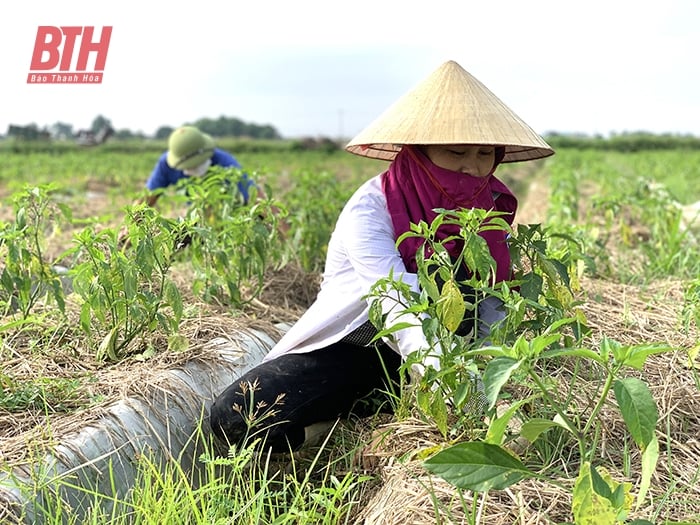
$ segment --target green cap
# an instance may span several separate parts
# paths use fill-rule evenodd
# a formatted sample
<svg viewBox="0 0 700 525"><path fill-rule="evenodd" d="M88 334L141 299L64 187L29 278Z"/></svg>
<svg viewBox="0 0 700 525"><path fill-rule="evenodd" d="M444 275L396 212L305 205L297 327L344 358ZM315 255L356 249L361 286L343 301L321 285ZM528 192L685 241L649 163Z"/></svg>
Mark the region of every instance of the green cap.
<svg viewBox="0 0 700 525"><path fill-rule="evenodd" d="M167 163L172 168L180 170L190 169L198 166L211 157L214 151L215 144L212 137L202 132L194 126L183 126L173 131L169 138L168 144Z"/></svg>

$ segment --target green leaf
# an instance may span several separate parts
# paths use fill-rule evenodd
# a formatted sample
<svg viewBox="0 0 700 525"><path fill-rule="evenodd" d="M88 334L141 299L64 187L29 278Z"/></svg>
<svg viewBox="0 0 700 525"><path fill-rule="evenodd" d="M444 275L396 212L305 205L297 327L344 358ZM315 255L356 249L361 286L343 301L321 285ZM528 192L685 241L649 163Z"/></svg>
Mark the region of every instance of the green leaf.
<svg viewBox="0 0 700 525"><path fill-rule="evenodd" d="M570 278L567 267L560 261L555 259L550 259L555 268L560 278L562 283L569 289L571 285Z"/></svg>
<svg viewBox="0 0 700 525"><path fill-rule="evenodd" d="M444 326L453 333L457 330L465 315L466 308L464 299L458 286L453 279L448 279L442 287L441 295L436 307L438 317Z"/></svg>
<svg viewBox="0 0 700 525"><path fill-rule="evenodd" d="M522 436L532 443L534 443L540 435L555 426L560 426L555 421L542 418L534 418L527 421L522 425L520 433Z"/></svg>
<svg viewBox="0 0 700 525"><path fill-rule="evenodd" d="M643 451L655 436L655 431L658 420L658 411L654 399L646 384L638 378L626 378L615 381L613 388L616 399L624 420L634 440Z"/></svg>
<svg viewBox="0 0 700 525"><path fill-rule="evenodd" d="M620 483L614 490L611 495L611 502L616 509L623 509L624 512L627 502L629 489L627 485ZM618 513L618 519L620 514Z"/></svg>
<svg viewBox="0 0 700 525"><path fill-rule="evenodd" d="M522 296L533 301L537 301L542 292L543 284L543 278L539 275L534 273L530 273L523 276L520 288L520 292Z"/></svg>
<svg viewBox="0 0 700 525"><path fill-rule="evenodd" d="M590 469L591 478L593 490L599 495L605 498L611 502L611 504L614 504L613 499L613 494L611 488L598 472L595 466L592 466Z"/></svg>
<svg viewBox="0 0 700 525"><path fill-rule="evenodd" d="M17 229L21 230L22 229L26 227L26 210L25 208L21 208L16 212L16 217Z"/></svg>
<svg viewBox="0 0 700 525"><path fill-rule="evenodd" d="M591 464L587 462L582 465L575 483L572 495L572 508L575 525L615 525L617 513L609 500L604 497L599 495L593 488L593 482L591 474Z"/></svg>
<svg viewBox="0 0 700 525"><path fill-rule="evenodd" d="M164 284L164 296L168 304L171 306L175 320L179 322L183 314L183 306L182 297L179 290L173 281L168 280Z"/></svg>
<svg viewBox="0 0 700 525"><path fill-rule="evenodd" d="M457 384L453 394L454 406L459 407L463 406L468 394L472 393L472 386L467 382L462 382Z"/></svg>
<svg viewBox="0 0 700 525"><path fill-rule="evenodd" d="M443 436L447 436L447 407L444 398L438 392L434 392L431 404L431 410L430 414L436 426Z"/></svg>
<svg viewBox="0 0 700 525"><path fill-rule="evenodd" d="M86 302L81 305L80 316L80 320L79 324L83 332L89 335L91 332L91 312L92 310L90 304Z"/></svg>
<svg viewBox="0 0 700 525"><path fill-rule="evenodd" d="M424 462L425 468L430 472L444 479L458 488L480 492L493 489L502 490L523 479L536 476L530 471L520 461L505 449L497 445L481 442L466 442L455 445L440 452Z"/></svg>
<svg viewBox="0 0 700 525"><path fill-rule="evenodd" d="M508 380L513 372L518 369L522 361L507 357L496 357L488 363L483 375L483 379L486 397L488 401L487 411L491 409L495 406L500 391L502 387Z"/></svg>
<svg viewBox="0 0 700 525"><path fill-rule="evenodd" d="M526 398L518 401L509 406L508 409L499 416L493 419L489 424L485 441L488 443L499 445L503 443L508 424L518 409L523 405L530 402L532 398ZM523 433L521 427L521 436Z"/></svg>
<svg viewBox="0 0 700 525"><path fill-rule="evenodd" d="M602 355L612 355L614 361L618 363L623 362L627 355L628 347L624 347L618 342L607 337L604 335L600 343Z"/></svg>
<svg viewBox="0 0 700 525"><path fill-rule="evenodd" d="M574 435L576 435L576 429L572 427L571 426L569 422L563 418L560 414L556 414L553 419L553 422L559 426L563 428L569 432Z"/></svg>
<svg viewBox="0 0 700 525"><path fill-rule="evenodd" d="M168 337L168 349L173 352L183 352L189 348L189 340L186 336L178 334L173 334Z"/></svg>
<svg viewBox="0 0 700 525"><path fill-rule="evenodd" d="M573 349L557 349L543 352L540 356L541 359L560 357L578 357L591 360L603 364L606 362L605 358L594 351L582 348L575 348Z"/></svg>
<svg viewBox="0 0 700 525"><path fill-rule="evenodd" d="M545 348L561 339L561 334L555 333L554 334L544 335L539 335L532 339L529 346L529 355L533 357L539 356Z"/></svg>
<svg viewBox="0 0 700 525"><path fill-rule="evenodd" d="M669 352L674 350L674 348L667 345L638 345L630 348L624 361L624 364L638 370L642 369L648 356L661 353Z"/></svg>
<svg viewBox="0 0 700 525"><path fill-rule="evenodd" d="M416 402L419 408L423 414L430 414L431 406L431 391L425 391L417 390L415 396L416 394Z"/></svg>
<svg viewBox="0 0 700 525"><path fill-rule="evenodd" d="M687 351L688 357L686 367L692 369L697 368L697 364L694 362L697 360L700 353L700 344L697 344L692 348Z"/></svg>
<svg viewBox="0 0 700 525"><path fill-rule="evenodd" d="M440 294L438 287L433 276L426 276L422 271L418 275L421 289L425 290L429 297L434 298L438 298Z"/></svg>
<svg viewBox="0 0 700 525"><path fill-rule="evenodd" d="M119 326L114 326L103 339L97 351L96 358L101 361L108 357L112 361L118 361L118 357L116 353L116 344Z"/></svg>
<svg viewBox="0 0 700 525"><path fill-rule="evenodd" d="M651 479L657 465L659 454L659 445L657 437L655 435L642 452L642 458L641 462L642 468L642 473L637 496L636 507L639 508L642 503L643 503L651 483Z"/></svg>

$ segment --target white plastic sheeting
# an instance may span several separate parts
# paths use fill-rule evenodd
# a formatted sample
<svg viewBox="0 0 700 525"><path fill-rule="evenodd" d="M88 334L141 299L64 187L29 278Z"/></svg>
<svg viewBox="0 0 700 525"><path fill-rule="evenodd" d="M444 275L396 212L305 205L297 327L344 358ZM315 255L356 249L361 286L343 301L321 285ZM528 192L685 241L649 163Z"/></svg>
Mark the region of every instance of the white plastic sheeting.
<svg viewBox="0 0 700 525"><path fill-rule="evenodd" d="M85 513L95 500L94 493L104 495L99 505L104 509L110 498L123 497L136 480L139 454L149 453L149 457L177 458L185 469L197 469L197 459L202 450L198 441L200 422L204 421L203 430L207 430L208 409L215 397L238 377L259 363L275 342L269 335L255 330L247 330L233 335L231 339L217 338L208 343L222 357L215 362L192 361L181 367L163 373L147 391L151 392L148 399L132 397L119 401L109 408L103 417L73 435L61 436L58 445L41 460L15 467L11 472L0 472L0 515L11 522L34 524L43 524L46 505L58 495L68 504L73 516Z"/></svg>

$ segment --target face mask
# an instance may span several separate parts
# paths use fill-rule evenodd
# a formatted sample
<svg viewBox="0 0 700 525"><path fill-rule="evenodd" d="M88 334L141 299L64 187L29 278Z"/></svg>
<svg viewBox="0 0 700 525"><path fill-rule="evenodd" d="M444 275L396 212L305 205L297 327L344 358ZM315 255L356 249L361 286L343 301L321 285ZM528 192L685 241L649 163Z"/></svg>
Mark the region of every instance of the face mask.
<svg viewBox="0 0 700 525"><path fill-rule="evenodd" d="M198 166L193 168L183 170L184 173L189 176L200 177L205 175L211 165L211 159L207 159L205 162Z"/></svg>

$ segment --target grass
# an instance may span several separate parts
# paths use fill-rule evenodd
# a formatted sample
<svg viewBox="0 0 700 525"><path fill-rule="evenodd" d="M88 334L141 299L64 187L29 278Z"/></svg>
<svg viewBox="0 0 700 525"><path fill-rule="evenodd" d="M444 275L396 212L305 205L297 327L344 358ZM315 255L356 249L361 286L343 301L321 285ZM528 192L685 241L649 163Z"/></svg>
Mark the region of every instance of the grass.
<svg viewBox="0 0 700 525"><path fill-rule="evenodd" d="M202 431L201 422L193 439L199 443L200 454L193 469L182 467L188 462L179 457L158 457L146 450L134 458L137 475L131 488L120 486L119 473L111 467L103 475L111 481L113 493L93 489L80 483L81 476L75 471L62 474L58 480L48 472L43 475L48 481L37 483L25 497L30 504L26 510L34 523L59 523L67 525L110 523L115 525L163 523L188 525L221 524L285 524L308 523L333 525L347 522L353 514L365 487L373 478L353 470L358 440L350 428L337 423L320 442L288 455L266 453L257 441L222 452L222 446L211 442L208 433Z"/></svg>

